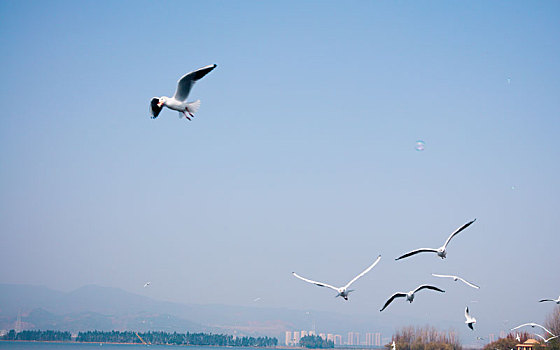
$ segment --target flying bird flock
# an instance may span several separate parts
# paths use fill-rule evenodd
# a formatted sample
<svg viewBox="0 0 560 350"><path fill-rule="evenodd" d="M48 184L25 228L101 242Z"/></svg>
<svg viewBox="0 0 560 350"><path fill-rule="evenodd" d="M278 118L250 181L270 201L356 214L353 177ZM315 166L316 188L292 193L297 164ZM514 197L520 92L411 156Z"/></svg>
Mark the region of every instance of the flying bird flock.
<svg viewBox="0 0 560 350"><path fill-rule="evenodd" d="M150 102L150 111L152 119L156 119L159 115L164 107L177 111L180 118L184 117L189 120L194 117L200 106L200 100L188 102L187 99L195 83L216 68L216 64L212 64L201 68L186 74L178 80L175 94L171 97L164 96L160 97L153 97ZM325 287L333 290L337 293L334 297L340 297L345 300L348 300L349 294L355 290L348 289L352 284L365 275L377 265L381 258L380 254L374 262L363 271L352 279L345 285L340 287L336 287L330 284L316 281L300 276L296 272L292 272L293 276L305 282L321 287ZM447 255L447 248L451 240L461 232L474 223L476 219L466 223L451 233L443 245L438 248L419 248L406 253L396 258L397 261L403 259L408 258L420 253L434 253L443 260ZM441 293L445 293L445 291L438 287L430 284L422 284L413 290L406 292L397 292L388 298L380 310L383 311L397 298L404 298L410 303L412 303L417 292L424 290L429 290ZM547 338L537 334L545 343L558 337L544 327L535 323L526 323L511 329L511 331L528 326L541 328L551 336ZM433 277L453 279L453 281L460 281L466 285L475 289L480 289L479 286L456 275L432 274ZM474 330L474 325L477 321L470 313L467 305L464 312L465 324L472 330ZM553 302L560 305L560 296L556 299L544 299L538 301L540 302ZM394 340L391 345L392 349L397 349ZM151 282L147 282L143 287L148 287ZM482 340L483 338L477 336L477 340ZM261 298L257 298L252 301L257 301Z"/></svg>

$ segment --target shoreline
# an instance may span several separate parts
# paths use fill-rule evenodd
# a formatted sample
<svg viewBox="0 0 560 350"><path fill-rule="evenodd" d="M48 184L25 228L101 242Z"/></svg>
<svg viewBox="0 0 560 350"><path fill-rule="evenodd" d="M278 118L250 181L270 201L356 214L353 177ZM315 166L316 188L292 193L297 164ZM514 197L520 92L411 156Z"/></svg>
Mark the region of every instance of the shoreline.
<svg viewBox="0 0 560 350"><path fill-rule="evenodd" d="M268 347L234 346L208 345L177 344L145 344L141 343L119 342L94 342L68 341L57 341L35 340L8 340L0 339L0 342L6 342L29 343L62 343L85 344L104 344L117 345L121 344L126 345L160 345L169 346L198 347L202 347L215 348L219 347L226 348L244 348L267 349L293 349L295 350L304 348L298 347L290 347L282 346Z"/></svg>

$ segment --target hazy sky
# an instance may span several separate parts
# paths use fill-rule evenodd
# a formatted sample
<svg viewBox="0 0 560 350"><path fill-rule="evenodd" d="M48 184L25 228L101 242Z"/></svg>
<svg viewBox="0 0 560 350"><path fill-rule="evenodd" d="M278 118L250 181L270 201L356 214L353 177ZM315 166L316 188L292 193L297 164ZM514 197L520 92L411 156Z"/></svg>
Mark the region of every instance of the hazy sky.
<svg viewBox="0 0 560 350"><path fill-rule="evenodd" d="M221 303L237 305L257 305L372 314L372 324L383 321L385 313L430 321L449 322L450 327L465 329L463 311L468 304L483 335L520 322L541 322L552 308L536 300L558 296L560 176L560 3L553 1L404 2L400 1L302 2L298 1L54 2L0 1L0 102L2 106L0 140L0 282L34 284L67 291L90 283L115 287L157 298L187 303ZM196 85L189 99L202 99L202 106L192 123L165 109L156 121L149 118L148 105L152 96L173 95L178 77L213 62L219 66ZM380 264L355 284L349 302L333 298L335 293L294 279L290 272L341 286L382 254ZM475 217L478 221L451 241L445 261L427 253L396 262L393 258L418 247L439 247L453 230ZM411 290L421 283L433 283L447 291L444 295L423 291L411 305L399 299L381 314L378 310L393 292ZM482 286L479 291L449 281L433 278L430 273L456 273ZM425 141L425 151L415 151L416 140Z"/></svg>

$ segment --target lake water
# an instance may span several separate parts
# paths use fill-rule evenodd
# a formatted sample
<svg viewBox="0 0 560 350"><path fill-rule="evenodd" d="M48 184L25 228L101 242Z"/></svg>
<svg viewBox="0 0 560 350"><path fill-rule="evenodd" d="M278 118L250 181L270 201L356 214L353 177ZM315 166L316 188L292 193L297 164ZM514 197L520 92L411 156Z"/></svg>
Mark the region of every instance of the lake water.
<svg viewBox="0 0 560 350"><path fill-rule="evenodd" d="M0 341L0 349L3 350L80 350L130 350L165 349L182 350L180 349L197 350L255 350L255 348L235 347L236 348L226 347L210 347L190 346L186 347L182 346L160 345L125 344L107 344L99 345L99 343L54 343L32 342L18 342Z"/></svg>

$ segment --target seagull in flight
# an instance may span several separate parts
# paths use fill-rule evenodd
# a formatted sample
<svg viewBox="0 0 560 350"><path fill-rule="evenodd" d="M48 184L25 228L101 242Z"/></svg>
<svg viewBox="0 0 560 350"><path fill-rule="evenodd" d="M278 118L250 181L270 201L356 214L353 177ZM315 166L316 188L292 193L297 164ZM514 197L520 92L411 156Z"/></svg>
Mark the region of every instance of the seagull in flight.
<svg viewBox="0 0 560 350"><path fill-rule="evenodd" d="M335 290L338 294L334 297L341 297L348 301L348 296L350 292L355 290L348 290L351 284L371 270L381 259L381 255L379 255L375 261L375 262L354 278L344 286L340 287L335 287L331 285L321 282L314 281L300 276L297 273L293 272L292 273L294 276L306 282L314 284L321 287L326 287Z"/></svg>
<svg viewBox="0 0 560 350"><path fill-rule="evenodd" d="M463 282L469 286L476 289L480 289L480 287L470 282L469 282L462 278L458 276L452 275L446 275L432 274L432 276L446 278L451 278L455 281L459 280Z"/></svg>
<svg viewBox="0 0 560 350"><path fill-rule="evenodd" d="M402 292L398 292L394 294L388 299L384 305L380 310L380 312L384 310L394 299L401 297L405 297L407 301L411 303L413 302L415 295L415 293L423 289L428 289L438 291L444 293L445 291L434 286L428 285L420 285L419 287L406 293Z"/></svg>
<svg viewBox="0 0 560 350"><path fill-rule="evenodd" d="M447 253L446 250L448 244L453 237L469 226L477 220L475 219L465 224L456 230L449 236L444 245L437 249L431 248L421 248L407 253L395 259L395 260L399 260L419 253L426 252L432 252L436 254L443 259L445 258Z"/></svg>
<svg viewBox="0 0 560 350"><path fill-rule="evenodd" d="M555 304L560 304L560 296L556 299L543 299L538 302L542 302L551 301L557 303Z"/></svg>
<svg viewBox="0 0 560 350"><path fill-rule="evenodd" d="M521 342L521 338L519 334L520 333L516 333L516 335L515 339L520 343Z"/></svg>
<svg viewBox="0 0 560 350"><path fill-rule="evenodd" d="M541 328L551 335L554 336L555 336L554 334L544 327L543 326L536 323L530 322L532 323L527 323L523 324L511 329L511 331L512 331L519 328L526 326L537 327Z"/></svg>
<svg viewBox="0 0 560 350"><path fill-rule="evenodd" d="M393 339L391 350L396 350L396 345L394 340Z"/></svg>
<svg viewBox="0 0 560 350"><path fill-rule="evenodd" d="M149 287L147 286L151 285L151 282L147 282L144 284L144 288Z"/></svg>
<svg viewBox="0 0 560 350"><path fill-rule="evenodd" d="M216 64L212 64L201 68L192 72L186 74L178 80L176 92L173 97L168 97L164 96L160 97L153 97L150 103L150 112L153 119L157 118L164 106L179 112L179 117L186 117L189 121L191 119L199 108L201 103L199 99L193 102L187 102L187 98L194 83L202 78L216 67Z"/></svg>
<svg viewBox="0 0 560 350"><path fill-rule="evenodd" d="M473 325L474 324L476 323L476 319L474 317L470 316L468 307L466 307L465 312L465 316L466 320L465 322L471 330L474 330Z"/></svg>
<svg viewBox="0 0 560 350"><path fill-rule="evenodd" d="M546 339L542 336L538 334L534 333L536 334L533 334L539 337L546 343L549 343L547 342L553 339L558 338L558 335L556 336L551 337L547 339Z"/></svg>

